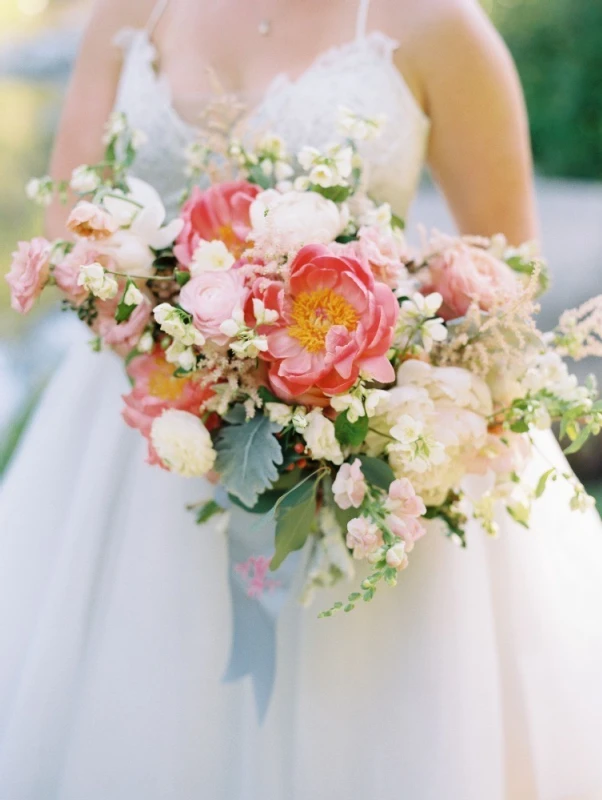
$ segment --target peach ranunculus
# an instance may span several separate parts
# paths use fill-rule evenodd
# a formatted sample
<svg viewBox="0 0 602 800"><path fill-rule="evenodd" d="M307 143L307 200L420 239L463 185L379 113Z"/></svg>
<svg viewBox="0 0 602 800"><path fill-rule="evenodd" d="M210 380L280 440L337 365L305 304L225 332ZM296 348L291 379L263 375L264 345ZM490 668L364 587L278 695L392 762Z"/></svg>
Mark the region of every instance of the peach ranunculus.
<svg viewBox="0 0 602 800"><path fill-rule="evenodd" d="M376 280L381 281L394 290L403 288L404 284L410 280L405 264L410 258L410 253L402 233L391 231L384 231L376 226L366 226L359 229L357 240L344 244L333 244L332 249L336 254L353 257L370 268Z"/></svg>
<svg viewBox="0 0 602 800"><path fill-rule="evenodd" d="M484 311L488 311L496 301L515 298L520 290L520 284L518 278L509 266L486 250L461 240L455 240L450 244L446 245L428 259L428 291L437 291L443 296L443 304L439 313L446 321L463 316L473 301Z"/></svg>
<svg viewBox="0 0 602 800"><path fill-rule="evenodd" d="M184 205L181 212L181 218L184 222L184 226L176 241L174 253L179 262L187 267L192 263L194 253L200 241L222 240L235 257L239 258L246 246L246 240L250 230L250 206L261 188L243 180L239 180L215 185L205 190L195 187L189 199Z"/></svg>
<svg viewBox="0 0 602 800"><path fill-rule="evenodd" d="M98 262L102 263L104 259L87 241L77 241L72 250L53 268L53 276L59 289L66 295L69 301L75 305L79 305L88 295L88 290L77 283L81 266Z"/></svg>
<svg viewBox="0 0 602 800"><path fill-rule="evenodd" d="M222 323L232 318L234 311L238 308L243 309L250 291L245 287L244 278L240 270L233 269L222 272L205 272L189 280L182 289L180 295L180 306L192 315L195 327L208 339L219 345L225 345L230 338L219 329Z"/></svg>
<svg viewBox="0 0 602 800"><path fill-rule="evenodd" d="M48 279L50 272L49 258L50 250L50 243L42 237L37 237L28 242L18 242L18 248L12 255L12 261L10 270L5 279L11 288L11 306L15 311L24 314L29 312Z"/></svg>
<svg viewBox="0 0 602 800"><path fill-rule="evenodd" d="M66 226L69 231L82 238L91 239L97 241L107 239L113 235L118 229L118 223L111 214L100 206L87 201L81 201L72 210L67 220Z"/></svg>
<svg viewBox="0 0 602 800"><path fill-rule="evenodd" d="M201 408L211 394L211 390L203 386L195 378L173 377L174 367L166 361L163 350L158 345L152 353L133 357L126 370L134 386L129 394L123 396L125 407L122 412L123 419L129 426L138 430L147 438L149 447L148 456L148 463L163 465L152 445L150 437L153 421L168 409L183 410L198 415Z"/></svg>
<svg viewBox="0 0 602 800"><path fill-rule="evenodd" d="M305 395L332 395L344 392L357 381L360 371L376 381L387 383L394 381L394 371L387 357L399 311L398 301L389 287L374 280L372 273L355 259L335 256L324 245L307 245L299 251L291 265L286 294L273 293L268 283L262 297L267 308L275 305L280 315L274 325L260 327L260 331L267 336L268 350L260 356L270 363L269 380L273 391L286 401L297 401Z"/></svg>

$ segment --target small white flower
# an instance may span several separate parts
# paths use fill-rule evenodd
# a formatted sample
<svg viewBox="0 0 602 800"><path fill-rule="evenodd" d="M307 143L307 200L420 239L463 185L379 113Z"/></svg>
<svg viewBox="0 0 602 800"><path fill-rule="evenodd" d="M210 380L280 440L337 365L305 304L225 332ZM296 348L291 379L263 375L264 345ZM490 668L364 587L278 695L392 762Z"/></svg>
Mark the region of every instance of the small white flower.
<svg viewBox="0 0 602 800"><path fill-rule="evenodd" d="M297 433L301 433L308 427L309 423L306 411L301 407L297 407L294 413L291 421L294 428Z"/></svg>
<svg viewBox="0 0 602 800"><path fill-rule="evenodd" d="M398 542L387 550L386 557L386 561L387 565L396 569L399 571L408 566L408 559L405 542Z"/></svg>
<svg viewBox="0 0 602 800"><path fill-rule="evenodd" d="M28 181L25 188L25 192L28 199L39 205L46 207L52 202L53 196L53 182L51 178L47 176L43 178L33 178Z"/></svg>
<svg viewBox="0 0 602 800"><path fill-rule="evenodd" d="M90 264L81 266L77 282L79 286L83 286L90 293L102 300L112 299L117 294L118 288L118 284L113 276L106 274L104 267L96 261Z"/></svg>
<svg viewBox="0 0 602 800"><path fill-rule="evenodd" d="M101 181L98 172L86 165L80 165L73 170L70 182L70 186L73 191L78 194L88 194L96 191L100 185Z"/></svg>
<svg viewBox="0 0 602 800"><path fill-rule="evenodd" d="M365 416L364 404L362 398L356 394L347 393L349 394L334 396L331 399L331 406L339 413L347 412L347 417L350 423L355 423L361 417Z"/></svg>
<svg viewBox="0 0 602 800"><path fill-rule="evenodd" d="M316 165L321 157L321 154L319 150L313 147L306 146L297 154L297 159L302 168L308 171L315 165Z"/></svg>
<svg viewBox="0 0 602 800"><path fill-rule="evenodd" d="M131 133L131 143L134 150L137 150L147 143L148 137L146 133L140 129L133 129Z"/></svg>
<svg viewBox="0 0 602 800"><path fill-rule="evenodd" d="M162 330L169 335L186 346L202 346L205 342L204 336L191 324L184 321L181 311L168 303L162 303L155 307L153 314L156 321Z"/></svg>
<svg viewBox="0 0 602 800"><path fill-rule="evenodd" d="M126 305L132 305L137 306L142 302L144 298L143 294L134 283L130 283L125 293L123 300Z"/></svg>
<svg viewBox="0 0 602 800"><path fill-rule="evenodd" d="M191 347L184 345L175 339L165 352L165 358L168 363L176 364L184 370L189 371L193 370L197 364L197 358Z"/></svg>
<svg viewBox="0 0 602 800"><path fill-rule="evenodd" d="M294 411L293 407L287 405L283 403L269 402L265 404L265 411L270 421L283 426L288 425L292 420Z"/></svg>
<svg viewBox="0 0 602 800"><path fill-rule="evenodd" d="M159 457L169 470L186 477L201 477L211 470L215 462L216 454L212 444L211 436L202 422L198 417L186 411L170 409L165 411L162 415L154 420L151 430L151 441Z"/></svg>
<svg viewBox="0 0 602 800"><path fill-rule="evenodd" d="M258 325L269 325L273 324L278 320L279 316L278 312L276 310L266 309L262 300L258 298L253 298L252 302L254 315Z"/></svg>
<svg viewBox="0 0 602 800"><path fill-rule="evenodd" d="M106 145L125 132L127 128L127 122L125 114L122 112L112 112L105 126L102 142Z"/></svg>
<svg viewBox="0 0 602 800"><path fill-rule="evenodd" d="M348 178L351 174L353 167L353 151L351 147L347 146L341 146L339 143L331 146L327 149L327 157L333 161L336 173L343 178Z"/></svg>
<svg viewBox="0 0 602 800"><path fill-rule="evenodd" d="M303 435L314 459L324 459L338 465L342 464L344 457L335 435L335 428L333 422L324 416L321 409L314 409L307 416L307 427L303 430Z"/></svg>
<svg viewBox="0 0 602 800"><path fill-rule="evenodd" d="M194 277L203 272L224 271L229 270L235 262L235 258L228 250L225 244L220 240L215 240L211 241L201 240L197 246L193 254L193 260L190 269L191 275Z"/></svg>
<svg viewBox="0 0 602 800"><path fill-rule="evenodd" d="M420 330L423 346L427 353L430 352L433 346L434 342L441 342L447 339L448 332L443 320L437 317L437 318L426 320L422 325Z"/></svg>
<svg viewBox="0 0 602 800"><path fill-rule="evenodd" d="M286 146L283 138L273 133L269 133L263 135L258 138L255 145L255 149L267 154L274 160L282 160L286 155Z"/></svg>
<svg viewBox="0 0 602 800"><path fill-rule="evenodd" d="M570 501L570 510L579 511L583 513L594 507L595 503L594 498L587 494L582 484L577 484L575 487L574 493Z"/></svg>
<svg viewBox="0 0 602 800"><path fill-rule="evenodd" d="M154 340L152 335L149 331L145 331L142 335L137 345L137 350L142 353L148 353L152 351L154 346Z"/></svg>
<svg viewBox="0 0 602 800"><path fill-rule="evenodd" d="M311 171L309 175L310 182L323 188L329 188L338 183L336 172L329 166L325 164L317 164Z"/></svg>
<svg viewBox="0 0 602 800"><path fill-rule="evenodd" d="M260 352L265 352L268 348L267 338L264 336L247 336L235 341L230 344L230 347L233 352L240 357L253 358L257 357Z"/></svg>
<svg viewBox="0 0 602 800"><path fill-rule="evenodd" d="M389 404L390 396L389 392L379 389L374 389L366 391L365 402L365 407L368 418L371 418L377 415L385 412Z"/></svg>
<svg viewBox="0 0 602 800"><path fill-rule="evenodd" d="M223 334L232 338L238 336L241 332L245 330L244 314L243 309L238 305L234 310L231 318L225 321L220 324L220 330Z"/></svg>
<svg viewBox="0 0 602 800"><path fill-rule="evenodd" d="M295 180L293 184L294 190L298 192L305 192L309 189L310 183L310 179L306 176L298 176Z"/></svg>
<svg viewBox="0 0 602 800"><path fill-rule="evenodd" d="M281 183L287 180L293 176L294 171L291 165L284 161L276 161L274 164L274 168L273 172L274 176L279 183Z"/></svg>
<svg viewBox="0 0 602 800"><path fill-rule="evenodd" d="M262 171L267 177L271 177L274 171L274 162L267 158L261 161L259 165Z"/></svg>
<svg viewBox="0 0 602 800"><path fill-rule="evenodd" d="M424 427L423 423L419 420L415 419L409 415L405 414L400 416L396 424L391 428L390 435L396 439L400 443L404 445L414 444L422 435Z"/></svg>

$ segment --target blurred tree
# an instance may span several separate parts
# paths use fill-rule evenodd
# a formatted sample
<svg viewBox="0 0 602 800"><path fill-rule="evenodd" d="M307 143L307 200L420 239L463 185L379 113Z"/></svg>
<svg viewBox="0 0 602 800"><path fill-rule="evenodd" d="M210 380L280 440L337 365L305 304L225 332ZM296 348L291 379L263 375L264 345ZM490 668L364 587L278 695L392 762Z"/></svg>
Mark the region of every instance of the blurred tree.
<svg viewBox="0 0 602 800"><path fill-rule="evenodd" d="M602 179L602 3L598 0L529 0L506 2L497 1L493 8L493 16L514 55L523 83L529 110L535 160L541 172L559 176Z"/></svg>

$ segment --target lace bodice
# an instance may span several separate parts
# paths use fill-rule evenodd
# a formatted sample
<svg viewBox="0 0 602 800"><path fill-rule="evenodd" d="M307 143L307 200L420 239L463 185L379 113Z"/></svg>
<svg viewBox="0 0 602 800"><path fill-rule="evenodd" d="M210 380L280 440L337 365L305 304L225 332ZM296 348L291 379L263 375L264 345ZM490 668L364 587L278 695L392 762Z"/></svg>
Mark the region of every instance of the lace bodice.
<svg viewBox="0 0 602 800"><path fill-rule="evenodd" d="M386 114L387 121L383 134L374 142L365 143L362 153L367 167L370 194L380 202L388 201L396 213L404 217L414 195L423 165L430 124L393 62L392 56L397 44L384 34L374 31L324 53L295 81L282 72L276 76L261 100L248 114L244 125L249 138L255 132L271 130L284 138L292 153L304 145L322 146L336 140L336 111L342 104L363 115ZM152 183L160 192L170 213L175 213L183 181L185 146L195 138L196 129L179 116L173 105L170 88L164 76L157 74L155 67L157 54L147 30L128 29L121 32L116 42L123 48L124 60L115 108L126 112L132 125L143 130L149 138L138 154L135 170L137 176Z"/></svg>

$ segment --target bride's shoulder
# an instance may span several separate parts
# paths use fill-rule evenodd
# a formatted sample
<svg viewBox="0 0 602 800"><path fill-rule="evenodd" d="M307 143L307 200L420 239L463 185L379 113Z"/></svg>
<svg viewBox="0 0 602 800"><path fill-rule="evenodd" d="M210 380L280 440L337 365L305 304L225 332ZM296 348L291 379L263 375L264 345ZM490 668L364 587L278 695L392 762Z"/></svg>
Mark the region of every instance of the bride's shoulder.
<svg viewBox="0 0 602 800"><path fill-rule="evenodd" d="M95 0L91 10L88 26L88 32L103 37L128 27L137 28L142 28L147 24L157 0L128 0L124 2L120 0Z"/></svg>

